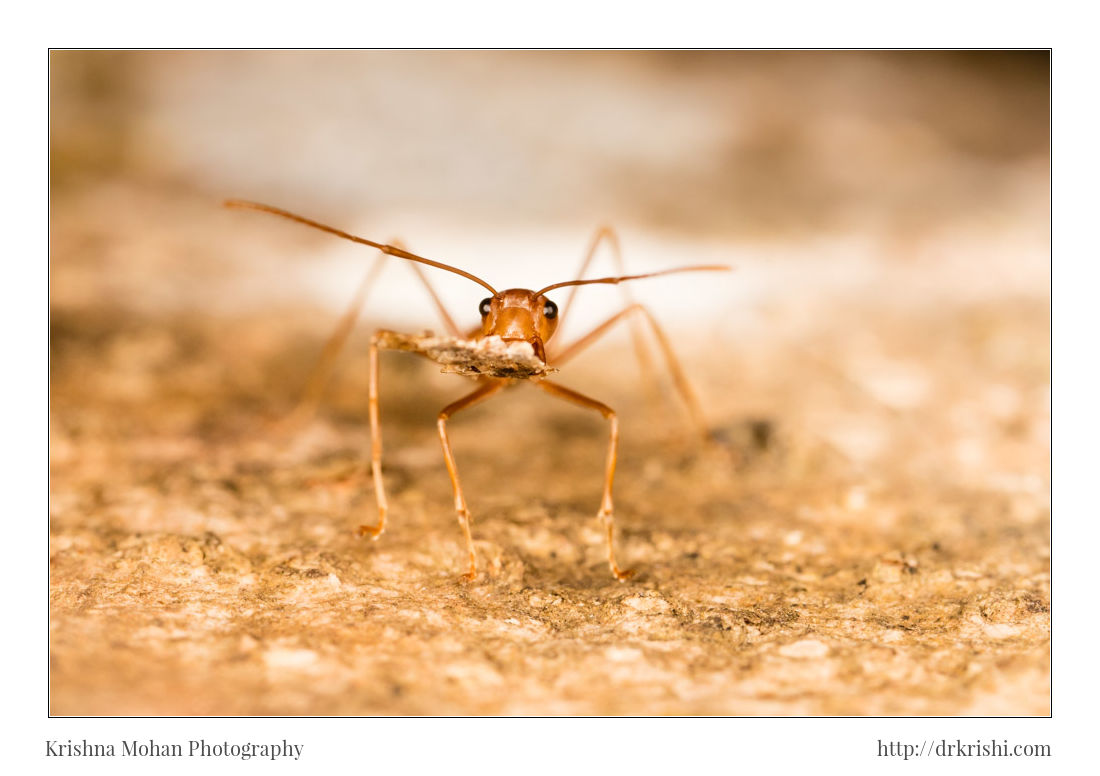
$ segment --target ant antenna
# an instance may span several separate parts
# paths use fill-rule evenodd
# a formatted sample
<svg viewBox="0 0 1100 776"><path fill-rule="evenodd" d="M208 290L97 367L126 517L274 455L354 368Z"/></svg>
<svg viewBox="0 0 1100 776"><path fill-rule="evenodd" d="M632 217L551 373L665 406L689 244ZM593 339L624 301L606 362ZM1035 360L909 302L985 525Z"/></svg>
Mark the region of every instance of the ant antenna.
<svg viewBox="0 0 1100 776"><path fill-rule="evenodd" d="M625 281L648 278L684 272L707 271L728 271L732 268L727 265L698 265L676 268L645 274L582 280L573 280L553 284L536 292L536 296L558 288L594 284L618 284Z"/></svg>
<svg viewBox="0 0 1100 776"><path fill-rule="evenodd" d="M275 207L250 201L232 199L223 202L223 206L236 209L250 209L268 213L282 217L343 238L347 240L375 248L386 254L421 263L451 272L469 279L488 289L495 297L498 293L490 284L478 277L461 269L416 255L397 247L372 241Z"/></svg>

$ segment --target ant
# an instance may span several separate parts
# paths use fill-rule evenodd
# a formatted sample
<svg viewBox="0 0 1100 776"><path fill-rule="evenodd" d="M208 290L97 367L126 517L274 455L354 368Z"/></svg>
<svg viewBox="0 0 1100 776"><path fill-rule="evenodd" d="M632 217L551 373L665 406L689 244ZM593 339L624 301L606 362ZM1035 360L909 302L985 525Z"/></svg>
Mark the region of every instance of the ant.
<svg viewBox="0 0 1100 776"><path fill-rule="evenodd" d="M453 489L456 514L464 534L468 556L467 580L476 580L477 566L469 513L447 432L447 421L458 412L481 403L518 380L528 380L552 396L600 413L610 424L602 501L598 514L606 532L607 558L612 574L623 583L635 572L617 566L614 551L614 517L612 489L618 451L619 427L617 415L608 405L545 378L557 369L549 364L563 364L597 340L616 324L631 316L647 321L664 356L676 389L705 439L708 435L699 402L692 390L666 336L650 312L627 295L627 306L575 341L548 354L547 346L570 306L579 285L612 284L685 272L729 270L727 265L695 265L636 275L570 280L552 284L536 291L515 288L499 291L484 280L464 270L411 253L399 246L375 242L272 206L243 200L228 200L225 207L267 212L409 261L432 298L451 337L411 336L385 330L375 331L370 345L369 410L372 445L372 472L379 515L376 525L360 525L358 535L377 539L385 529L388 508L381 468L382 446L379 417L379 349L411 351L444 365L444 371L477 377L478 388L439 411L437 423L445 461ZM417 263L455 273L485 287L492 294L479 303L481 325L463 336ZM295 414L317 399L326 364L335 355L352 327L377 265L358 290L355 301L330 338L302 402ZM582 279L602 239L612 243L621 272L622 264L615 232L605 227L596 233L577 277ZM562 311L546 296L547 292L573 286ZM645 363L635 327L635 342Z"/></svg>

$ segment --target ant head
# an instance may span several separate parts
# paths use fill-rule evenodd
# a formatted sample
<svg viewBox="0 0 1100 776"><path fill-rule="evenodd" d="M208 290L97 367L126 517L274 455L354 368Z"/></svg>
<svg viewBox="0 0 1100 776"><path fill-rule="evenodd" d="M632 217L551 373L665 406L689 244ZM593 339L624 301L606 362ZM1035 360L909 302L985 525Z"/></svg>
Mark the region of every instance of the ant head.
<svg viewBox="0 0 1100 776"><path fill-rule="evenodd" d="M508 289L486 298L480 303L479 310L482 317L482 336L496 335L507 341L526 341L531 343L537 356L544 361L546 357L544 344L551 338L558 325L558 309L556 304L543 295L526 289Z"/></svg>

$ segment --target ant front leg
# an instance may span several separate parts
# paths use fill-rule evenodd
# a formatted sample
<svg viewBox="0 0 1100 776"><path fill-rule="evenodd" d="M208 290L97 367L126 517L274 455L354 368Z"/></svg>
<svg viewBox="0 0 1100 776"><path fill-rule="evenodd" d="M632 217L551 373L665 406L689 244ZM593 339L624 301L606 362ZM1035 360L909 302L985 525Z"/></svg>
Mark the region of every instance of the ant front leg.
<svg viewBox="0 0 1100 776"><path fill-rule="evenodd" d="M506 381L494 381L483 385L471 393L444 408L438 415L438 429L447 468L453 486L456 512L459 523L463 530L467 546L469 566L464 578L471 582L476 578L476 557L470 525L471 519L463 494L458 475L456 463L452 452L446 428L446 421L457 412L475 405L497 393L506 385Z"/></svg>
<svg viewBox="0 0 1100 776"><path fill-rule="evenodd" d="M604 525L606 530L607 558L612 573L621 583L634 576L635 571L621 569L616 562L614 552L614 512L612 495L613 481L616 467L618 442L618 421L616 413L607 405L552 382L545 380L538 380L535 384L552 395L583 407L599 411L610 423L609 444L606 464L604 489L598 517Z"/></svg>
<svg viewBox="0 0 1100 776"><path fill-rule="evenodd" d="M368 536L375 540L379 538L385 529L388 507L382 472L382 455L383 451L380 418L379 381L380 374L379 357L383 336L393 334L385 330L379 330L372 336L369 354L369 419L371 435L371 469L379 516L377 525L360 525L357 532L361 536ZM449 469L456 492L456 503L462 497L453 461L442 424L445 417L490 395L503 386L503 382L484 386L493 390L485 392L481 389L444 409L440 416L440 428ZM468 522L464 524L468 542L470 538Z"/></svg>

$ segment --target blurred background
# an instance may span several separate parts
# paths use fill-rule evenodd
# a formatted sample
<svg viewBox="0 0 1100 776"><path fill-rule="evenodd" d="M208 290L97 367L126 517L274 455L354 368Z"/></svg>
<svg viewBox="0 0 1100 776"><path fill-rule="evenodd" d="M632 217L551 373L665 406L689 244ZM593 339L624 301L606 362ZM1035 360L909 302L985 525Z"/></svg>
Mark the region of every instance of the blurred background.
<svg viewBox="0 0 1100 776"><path fill-rule="evenodd" d="M121 315L188 321L257 321L268 330L268 353L290 346L292 329L318 345L374 257L369 250L266 215L223 210L219 202L233 196L274 204L379 241L401 238L416 252L479 274L497 287L538 287L571 278L597 225L612 224L621 236L628 272L643 272L686 263L731 263L730 275L674 277L632 284L631 291L669 326L686 356L715 355L731 369L701 389L711 403L728 399L740 372L777 375L759 394L747 389L721 412L773 412L769 403L786 381L772 363L810 362L820 380L898 412L928 405L940 381L930 358L958 359L950 349L990 304L1007 300L1025 307L1015 313L1042 328L1049 311L1048 58L1047 52L53 52L51 59L51 286L55 341ZM406 269L394 265L369 300L361 333L382 325L416 331L440 326L428 298ZM585 288L560 337L575 337L622 306L617 289ZM459 325L474 324L483 288L446 272L432 276ZM1001 360L1044 359L1046 332L1039 328L1036 344L988 331ZM1022 404L1014 389L993 388L1008 413ZM885 329L892 325L916 343L907 355ZM616 272L606 249L592 268L596 275ZM298 391L304 377L290 376L285 391ZM611 385L627 380L612 360Z"/></svg>
<svg viewBox="0 0 1100 776"><path fill-rule="evenodd" d="M791 283L792 278L755 270L788 266L828 275L873 271L864 264L905 263L913 270L906 279L935 297L1031 289L1046 278L1048 139L1048 58L1046 52L821 52L563 53L560 52L54 52L51 59L51 146L57 303L115 300L128 305L233 306L294 280L293 296L340 296L343 270L366 263L362 250L216 208L228 196L267 201L383 240L398 235L427 255L491 276L496 286L546 284L572 274L591 230L607 222L620 230L632 268L724 259L748 274L721 285L723 294L743 294L761 282ZM80 207L84 234L127 236L95 258L112 263L71 286L64 281L70 261L94 262L88 251L67 251L78 230L67 216ZM282 254L291 254L305 270L285 275ZM149 283L137 265L153 265L160 282ZM920 278L943 270L949 283ZM249 262L245 277L233 277L242 262Z"/></svg>

